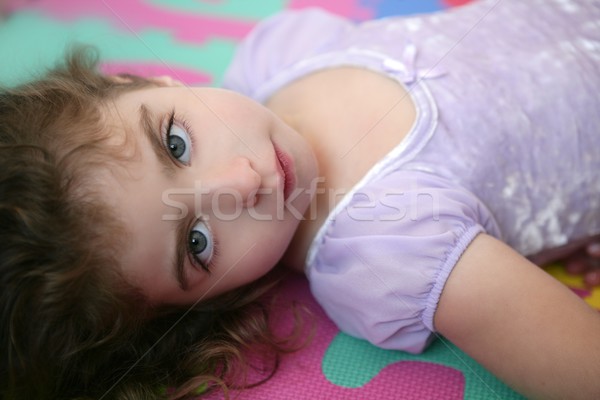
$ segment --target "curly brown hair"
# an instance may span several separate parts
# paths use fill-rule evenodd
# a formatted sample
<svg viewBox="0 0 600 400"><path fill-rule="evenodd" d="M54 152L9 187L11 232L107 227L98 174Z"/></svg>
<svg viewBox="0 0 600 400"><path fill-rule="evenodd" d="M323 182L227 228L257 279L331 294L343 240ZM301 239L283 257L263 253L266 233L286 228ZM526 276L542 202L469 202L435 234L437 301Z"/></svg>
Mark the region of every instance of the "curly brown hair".
<svg viewBox="0 0 600 400"><path fill-rule="evenodd" d="M101 107L124 92L155 84L145 79L129 75L125 83L97 72L98 56L93 49L80 47L69 52L64 63L52 69L42 78L14 88L4 88L0 94L0 397L10 399L103 398L127 399L192 397L198 389L224 388L244 375L248 348L264 357L266 369L265 380L276 370L277 355L289 348L294 338L279 339L271 333L264 296L275 283L272 274L250 285L189 309L151 308L140 292L126 282L119 272L119 242L125 237L124 228L94 190L94 182L88 176L115 158L116 149L110 147Z"/></svg>

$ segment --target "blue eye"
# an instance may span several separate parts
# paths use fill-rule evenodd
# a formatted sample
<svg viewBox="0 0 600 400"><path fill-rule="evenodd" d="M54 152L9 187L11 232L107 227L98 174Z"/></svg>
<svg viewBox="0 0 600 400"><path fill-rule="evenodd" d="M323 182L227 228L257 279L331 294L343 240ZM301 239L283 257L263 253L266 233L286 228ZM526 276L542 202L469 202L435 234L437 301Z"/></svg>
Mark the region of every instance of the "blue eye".
<svg viewBox="0 0 600 400"><path fill-rule="evenodd" d="M214 250L214 245L210 231L204 222L200 221L194 225L190 231L188 238L188 248L195 260L204 270L208 271L208 266L210 263Z"/></svg>
<svg viewBox="0 0 600 400"><path fill-rule="evenodd" d="M171 155L177 160L183 164L190 165L191 139L188 133L183 129L174 123L174 119L172 115L167 128L166 139L166 146Z"/></svg>

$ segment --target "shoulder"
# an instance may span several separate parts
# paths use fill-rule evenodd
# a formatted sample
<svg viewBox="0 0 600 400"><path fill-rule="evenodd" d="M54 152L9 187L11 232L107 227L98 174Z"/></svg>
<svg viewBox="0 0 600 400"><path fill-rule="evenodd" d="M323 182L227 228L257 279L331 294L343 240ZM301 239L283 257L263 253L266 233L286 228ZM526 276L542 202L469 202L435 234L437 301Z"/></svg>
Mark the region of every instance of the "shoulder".
<svg viewBox="0 0 600 400"><path fill-rule="evenodd" d="M427 346L434 330L433 318L440 295L447 279L462 254L477 235L489 229L495 231L483 206L472 194L449 181L430 174L411 171L396 171L355 192L326 228L307 272L313 294L327 313L345 333L366 339L380 347L399 349L411 352L420 352Z"/></svg>
<svg viewBox="0 0 600 400"><path fill-rule="evenodd" d="M230 64L224 76L223 86L228 89L234 90L254 98L259 87L283 70L302 60L315 56L327 50L342 35L345 30L352 28L353 23L341 17L318 8L309 8L301 10L290 10L275 15L260 22L238 47Z"/></svg>
<svg viewBox="0 0 600 400"><path fill-rule="evenodd" d="M370 171L375 176L368 176L340 201L331 217L332 222L329 231L329 237L373 236L384 234L403 236L418 232L429 230L432 234L457 229L461 226L480 224L495 235L499 231L491 213L478 197L458 183L433 173L414 170L397 169L391 162L383 165L381 171Z"/></svg>

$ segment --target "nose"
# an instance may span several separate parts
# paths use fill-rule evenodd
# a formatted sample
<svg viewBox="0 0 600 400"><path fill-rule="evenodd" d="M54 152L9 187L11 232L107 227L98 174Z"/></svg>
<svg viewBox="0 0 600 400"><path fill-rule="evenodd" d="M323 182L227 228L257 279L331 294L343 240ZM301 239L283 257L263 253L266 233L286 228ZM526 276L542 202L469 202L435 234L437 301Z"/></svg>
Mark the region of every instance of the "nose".
<svg viewBox="0 0 600 400"><path fill-rule="evenodd" d="M221 204L223 198L229 198L230 200L235 200L237 204L241 203L244 207L250 207L254 206L257 200L257 193L261 186L262 180L261 176L254 168L251 162L248 158L241 156L237 156L223 165L209 181L209 189L213 195L219 195Z"/></svg>

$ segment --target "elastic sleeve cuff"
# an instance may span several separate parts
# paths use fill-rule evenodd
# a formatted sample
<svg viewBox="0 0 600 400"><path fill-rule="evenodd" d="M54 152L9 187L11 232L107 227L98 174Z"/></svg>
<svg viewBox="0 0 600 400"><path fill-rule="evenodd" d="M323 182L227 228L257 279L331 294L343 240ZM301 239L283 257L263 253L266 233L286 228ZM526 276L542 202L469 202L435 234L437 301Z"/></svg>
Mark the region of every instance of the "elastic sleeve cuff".
<svg viewBox="0 0 600 400"><path fill-rule="evenodd" d="M433 287L427 299L425 309L422 318L424 324L430 331L435 332L434 317L439 301L442 292L447 280L458 261L466 249L477 235L486 231L482 226L476 224L467 228L459 237L453 249L449 254L439 272L437 276Z"/></svg>

